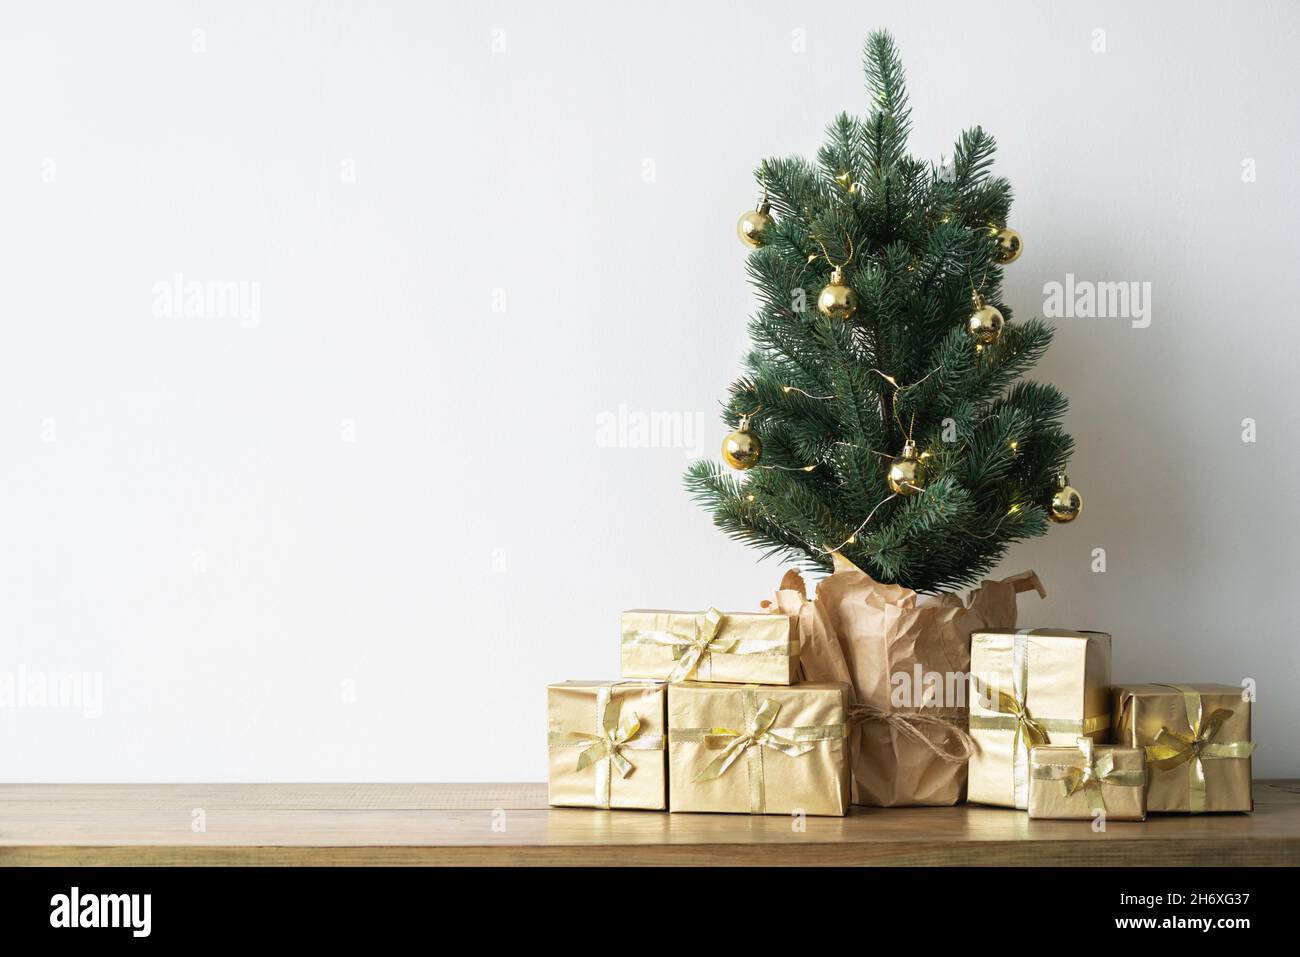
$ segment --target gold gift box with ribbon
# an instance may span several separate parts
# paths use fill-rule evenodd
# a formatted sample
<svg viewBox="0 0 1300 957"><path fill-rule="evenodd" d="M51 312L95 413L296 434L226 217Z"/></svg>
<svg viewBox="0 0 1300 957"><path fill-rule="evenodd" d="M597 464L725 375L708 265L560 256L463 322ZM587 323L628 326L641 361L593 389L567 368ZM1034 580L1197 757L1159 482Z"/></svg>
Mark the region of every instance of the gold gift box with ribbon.
<svg viewBox="0 0 1300 957"><path fill-rule="evenodd" d="M1105 633L1042 629L975 632L972 636L969 699L970 708L969 731L975 747L968 766L968 801L1026 809L1029 801L1030 750L1034 745L1072 744L1082 735L1096 742L1110 741L1109 689L1111 665L1111 637Z"/></svg>
<svg viewBox="0 0 1300 957"><path fill-rule="evenodd" d="M622 613L621 626L622 675L629 678L651 678L675 682L688 680L784 685L796 683L799 672L799 643L797 619L793 616L768 613L724 613L711 609L703 613L650 610L629 610Z"/></svg>
<svg viewBox="0 0 1300 957"><path fill-rule="evenodd" d="M1144 820L1146 808L1144 796L1145 775L1143 751L1137 748L1094 744L1090 738L1079 737L1075 746L1037 745L1031 748L1028 813L1032 819L1091 819L1101 816L1106 820Z"/></svg>
<svg viewBox="0 0 1300 957"><path fill-rule="evenodd" d="M767 814L845 815L850 805L847 739L848 686L845 682L807 683L784 687L688 681L668 686L668 746L670 810L674 812L721 812Z"/></svg>
<svg viewBox="0 0 1300 957"><path fill-rule="evenodd" d="M1114 689L1115 739L1124 744L1144 749L1147 762L1147 809L1151 812L1247 812L1253 809L1251 777L1251 702L1240 687L1224 684L1143 684L1118 686Z"/></svg>
<svg viewBox="0 0 1300 957"><path fill-rule="evenodd" d="M645 681L568 681L548 686L548 801L555 806L665 810L666 804L665 749L664 727L666 699L664 683Z"/></svg>

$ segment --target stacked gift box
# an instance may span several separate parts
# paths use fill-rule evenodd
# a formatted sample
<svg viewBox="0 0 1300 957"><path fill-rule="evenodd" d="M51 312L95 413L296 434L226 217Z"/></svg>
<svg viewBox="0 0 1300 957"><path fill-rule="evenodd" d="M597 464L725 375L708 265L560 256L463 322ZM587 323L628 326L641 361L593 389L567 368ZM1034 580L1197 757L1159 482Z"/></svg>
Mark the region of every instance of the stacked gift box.
<svg viewBox="0 0 1300 957"><path fill-rule="evenodd" d="M551 805L716 812L844 815L849 808L848 735L849 685L836 682L799 682L799 630L793 616L762 613L725 614L712 609L701 614L637 609L623 613L621 630L622 682L565 682L549 686L549 792Z"/></svg>
<svg viewBox="0 0 1300 957"><path fill-rule="evenodd" d="M856 794L890 793L890 804L938 803L921 794L898 793L898 781L870 780L887 774L860 740L877 725L902 731L931 748L936 766L964 765L968 773L965 800L1026 810L1031 818L1143 820L1148 812L1251 811L1250 702L1234 685L1150 684L1111 686L1111 636L1102 633L1048 629L990 629L969 636L968 708L901 716L857 700L850 681L801 681L800 614L724 613L712 609L702 613L637 610L624 612L621 625L622 681L561 682L548 688L549 800L555 806L768 814L846 815L852 778ZM925 721L941 728L943 745L927 744Z"/></svg>

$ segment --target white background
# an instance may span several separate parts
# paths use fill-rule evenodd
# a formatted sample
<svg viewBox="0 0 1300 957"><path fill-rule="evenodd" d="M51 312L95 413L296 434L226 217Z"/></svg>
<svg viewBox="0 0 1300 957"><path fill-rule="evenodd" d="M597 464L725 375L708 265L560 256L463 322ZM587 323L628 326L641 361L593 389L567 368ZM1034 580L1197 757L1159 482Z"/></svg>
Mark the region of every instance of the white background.
<svg viewBox="0 0 1300 957"><path fill-rule="evenodd" d="M697 451L713 456L722 433L716 409L745 349L752 300L733 223L757 197L749 174L764 155L815 154L836 111L866 111L859 50L871 28L894 31L909 71L916 155L936 160L970 124L995 133L1027 252L1008 271L1008 300L1023 319L1042 311L1044 283L1065 278L1152 283L1152 324L1066 319L1035 375L1065 390L1078 449L1070 476L1088 500L1080 522L1013 549L1001 571L1038 570L1050 597L1021 599L1022 623L1113 631L1116 679L1258 681L1256 775L1300 775L1300 653L1297 649L1298 206L1297 9L1293 4L796 3L6 3L0 35L0 311L0 671L103 673L103 715L29 706L0 708L0 778L9 781L540 780L544 775L544 684L568 677L617 676L617 615L624 606L755 608L782 572L718 533L682 490L679 475ZM258 320L155 316L155 286L175 277L260 284ZM601 447L597 423L618 408L704 419L705 432L671 448ZM1258 442L1242 443L1245 417L1257 420ZM1092 549L1106 549L1106 573L1091 571Z"/></svg>

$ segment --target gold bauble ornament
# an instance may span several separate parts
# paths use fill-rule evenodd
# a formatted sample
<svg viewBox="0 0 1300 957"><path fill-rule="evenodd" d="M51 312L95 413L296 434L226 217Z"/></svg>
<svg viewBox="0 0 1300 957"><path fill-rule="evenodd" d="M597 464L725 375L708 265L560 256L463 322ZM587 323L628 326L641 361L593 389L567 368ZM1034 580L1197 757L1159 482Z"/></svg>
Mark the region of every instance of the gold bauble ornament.
<svg viewBox="0 0 1300 957"><path fill-rule="evenodd" d="M887 482L892 492L899 495L909 496L923 491L926 479L924 463L917 453L915 442L909 439L905 443L901 454L891 461L887 474Z"/></svg>
<svg viewBox="0 0 1300 957"><path fill-rule="evenodd" d="M843 271L841 267L835 267L832 272L829 284L822 288L817 301L818 310L826 317L848 321L856 312L858 302L856 294L852 288L844 283Z"/></svg>
<svg viewBox="0 0 1300 957"><path fill-rule="evenodd" d="M1083 507L1083 500L1081 494L1074 488L1068 484L1068 478L1063 474L1059 477L1058 487L1051 500L1049 514L1052 521L1062 524L1070 523L1078 517Z"/></svg>
<svg viewBox="0 0 1300 957"><path fill-rule="evenodd" d="M1021 254L1023 245L1021 236L1017 231L1009 228L1004 228L995 232L997 247L996 259L999 264L1004 265L1011 263L1018 259Z"/></svg>
<svg viewBox="0 0 1300 957"><path fill-rule="evenodd" d="M968 330L980 346L988 346L995 343L1000 339L1005 323L1004 317L996 308L985 303L977 296L974 300L974 308L968 319Z"/></svg>
<svg viewBox="0 0 1300 957"><path fill-rule="evenodd" d="M747 212L740 217L737 226L737 232L741 241L749 248L758 248L765 245L767 233L773 225L773 218L769 215L770 205L765 200L754 210Z"/></svg>
<svg viewBox="0 0 1300 957"><path fill-rule="evenodd" d="M745 470L757 465L761 457L762 443L758 436L750 431L750 415L742 416L736 430L730 433L724 438L721 449L722 455L727 464L735 469Z"/></svg>

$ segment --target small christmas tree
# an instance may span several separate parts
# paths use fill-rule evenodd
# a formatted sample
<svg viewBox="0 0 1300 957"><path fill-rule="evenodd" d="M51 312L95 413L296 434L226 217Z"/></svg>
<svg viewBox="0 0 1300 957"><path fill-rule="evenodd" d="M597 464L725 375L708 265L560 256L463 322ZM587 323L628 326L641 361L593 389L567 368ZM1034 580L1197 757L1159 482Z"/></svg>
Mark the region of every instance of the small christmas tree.
<svg viewBox="0 0 1300 957"><path fill-rule="evenodd" d="M1016 380L1047 350L1052 332L1040 319L1017 324L1001 298L1002 267L1020 256L1020 236L1006 227L1012 192L1008 181L990 175L995 141L978 127L961 134L949 164L927 164L906 155L910 116L902 67L891 37L882 31L867 39L864 64L873 111L865 121L842 113L831 125L815 166L800 157L763 161L757 173L764 201L739 222L740 239L753 248L747 267L760 296L745 375L731 386L724 419L734 429L722 446L727 464L744 472L743 479L716 462L699 461L686 473L686 485L731 537L829 572L836 551L877 579L928 593L973 584L1000 559L1011 542L1045 533L1049 519L1071 521L1083 504L1064 476L1073 441L1059 426L1068 403L1051 385Z"/></svg>

